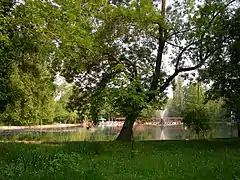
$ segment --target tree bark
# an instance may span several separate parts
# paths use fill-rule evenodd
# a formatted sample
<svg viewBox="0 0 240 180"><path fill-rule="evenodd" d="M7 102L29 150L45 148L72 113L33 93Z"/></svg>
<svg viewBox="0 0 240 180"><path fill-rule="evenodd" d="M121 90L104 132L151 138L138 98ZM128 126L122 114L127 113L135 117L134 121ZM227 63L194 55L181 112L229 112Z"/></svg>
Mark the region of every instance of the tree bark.
<svg viewBox="0 0 240 180"><path fill-rule="evenodd" d="M121 130L117 138L116 139L116 140L127 141L131 141L133 136L133 126L136 119L135 117L127 117Z"/></svg>
<svg viewBox="0 0 240 180"><path fill-rule="evenodd" d="M240 100L237 100L236 103L235 115L235 119L237 122L238 137L240 137Z"/></svg>
<svg viewBox="0 0 240 180"><path fill-rule="evenodd" d="M238 134L238 138L240 138L240 122L238 120L237 124Z"/></svg>

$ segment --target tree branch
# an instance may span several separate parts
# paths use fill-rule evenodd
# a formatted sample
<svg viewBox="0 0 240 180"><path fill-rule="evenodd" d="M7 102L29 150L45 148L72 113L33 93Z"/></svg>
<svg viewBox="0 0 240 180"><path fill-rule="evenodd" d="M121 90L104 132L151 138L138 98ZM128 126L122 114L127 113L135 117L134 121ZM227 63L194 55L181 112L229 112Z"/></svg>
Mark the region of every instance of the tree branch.
<svg viewBox="0 0 240 180"><path fill-rule="evenodd" d="M160 88L160 92L162 92L166 90L166 89L174 78L180 73L182 72L186 72L190 71L195 70L201 67L211 55L219 49L220 48L216 49L212 52L207 54L206 55L203 59L202 54L201 52L200 55L200 62L196 65L191 67L187 67L178 69L175 69L175 71L165 82Z"/></svg>
<svg viewBox="0 0 240 180"><path fill-rule="evenodd" d="M179 63L182 58L183 53L187 50L188 50L189 47L195 43L193 42L190 43L182 49L180 53L178 55L176 59L175 71L178 69Z"/></svg>
<svg viewBox="0 0 240 180"><path fill-rule="evenodd" d="M191 27L193 28L189 28L181 31L175 31L168 36L167 35L166 40L174 36L175 35L181 34L185 33L189 31L194 31L192 30L196 29L196 27ZM173 28L172 30L174 30Z"/></svg>
<svg viewBox="0 0 240 180"><path fill-rule="evenodd" d="M180 73L182 72L186 72L190 71L195 70L201 67L205 62L216 50L216 49L211 53L206 54L206 55L203 59L202 48L202 40L206 32L204 32L201 36L200 45L201 43L200 52L200 61L197 65L190 67L182 68L178 69L178 66L183 53L192 45L194 44L193 42L191 43L183 49L182 50L178 56L177 58L177 62L175 66L175 71L165 82L160 88L160 92L162 92L166 90L166 89L174 78ZM208 27L211 26L211 25L215 19L220 13L220 10L219 12L215 14L208 24ZM237 0L233 0L226 4L225 8L229 6L231 4ZM179 32L173 34L173 35L178 33Z"/></svg>
<svg viewBox="0 0 240 180"><path fill-rule="evenodd" d="M126 62L128 66L132 67L133 73L133 77L136 77L138 73L137 71L137 67L135 63L134 63L130 60L124 56L125 57L120 58L119 60L121 61L122 60Z"/></svg>
<svg viewBox="0 0 240 180"><path fill-rule="evenodd" d="M172 43L168 41L165 41L166 43L174 47L183 48L183 47Z"/></svg>
<svg viewBox="0 0 240 180"><path fill-rule="evenodd" d="M179 73L184 72L195 70L201 67L205 62L206 61L203 61L196 65L191 67L181 68L175 71L165 82L160 88L160 92L164 92L171 82Z"/></svg>

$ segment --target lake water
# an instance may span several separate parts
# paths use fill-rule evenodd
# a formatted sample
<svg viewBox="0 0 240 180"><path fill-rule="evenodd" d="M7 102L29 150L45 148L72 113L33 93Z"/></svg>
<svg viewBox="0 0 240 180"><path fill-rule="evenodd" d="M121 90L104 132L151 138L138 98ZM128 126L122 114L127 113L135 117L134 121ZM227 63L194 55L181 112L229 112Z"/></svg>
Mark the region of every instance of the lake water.
<svg viewBox="0 0 240 180"><path fill-rule="evenodd" d="M32 140L55 141L81 141L88 140L92 141L97 140L97 141L106 140L114 140L117 136L121 129L121 127L100 127L92 128L88 130L82 127L75 127L75 128L56 130L50 130L46 132L17 132L11 133L7 135L0 134L0 137L5 138L12 140ZM157 126L139 124L134 127L134 140L175 140L192 139L197 137L193 132L185 129L183 125ZM212 130L206 134L208 138L226 138L237 137L237 126L235 125L219 124L215 124Z"/></svg>
<svg viewBox="0 0 240 180"><path fill-rule="evenodd" d="M134 139L137 140L173 140L190 139L196 137L195 133L188 130L182 125L159 126L143 125L136 125L134 129ZM212 138L226 138L237 137L237 126L235 125L231 126L226 124L216 124L214 129L206 133L206 136ZM105 135L109 137L116 137L120 131L121 128L116 128L104 127L106 128L100 128L95 130L96 136L98 131ZM94 137L94 132L92 132L92 133Z"/></svg>

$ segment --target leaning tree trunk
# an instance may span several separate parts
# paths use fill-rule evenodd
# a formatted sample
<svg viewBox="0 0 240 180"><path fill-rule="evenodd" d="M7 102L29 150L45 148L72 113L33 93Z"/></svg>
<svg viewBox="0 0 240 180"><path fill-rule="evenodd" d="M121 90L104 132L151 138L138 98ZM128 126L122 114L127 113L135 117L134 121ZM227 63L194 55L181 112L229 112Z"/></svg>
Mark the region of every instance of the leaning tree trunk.
<svg viewBox="0 0 240 180"><path fill-rule="evenodd" d="M238 134L238 138L240 138L240 124L239 119L237 123Z"/></svg>
<svg viewBox="0 0 240 180"><path fill-rule="evenodd" d="M132 140L133 132L133 126L136 119L135 117L127 117L121 130L117 138L115 139L118 140L126 141L130 141Z"/></svg>
<svg viewBox="0 0 240 180"><path fill-rule="evenodd" d="M239 99L236 103L235 118L237 122L238 137L240 137L240 102Z"/></svg>

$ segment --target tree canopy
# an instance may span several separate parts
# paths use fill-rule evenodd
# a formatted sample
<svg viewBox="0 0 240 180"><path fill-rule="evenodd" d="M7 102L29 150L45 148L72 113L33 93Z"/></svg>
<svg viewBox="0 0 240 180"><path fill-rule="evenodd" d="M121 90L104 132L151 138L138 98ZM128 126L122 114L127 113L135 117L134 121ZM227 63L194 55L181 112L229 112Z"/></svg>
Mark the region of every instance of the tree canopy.
<svg viewBox="0 0 240 180"><path fill-rule="evenodd" d="M192 81L187 85L183 85L183 81L181 78L177 78L176 87L173 94L173 98L168 102L167 108L168 116L173 117L183 117L183 121L186 126L193 130L198 134L200 133L204 133L215 125L216 122L227 122L227 112L224 106L224 102L222 98L214 100L207 100L207 92L199 83Z"/></svg>
<svg viewBox="0 0 240 180"><path fill-rule="evenodd" d="M35 123L42 119L53 120L55 86L53 81L57 73L65 77L66 81L74 84L73 93L68 104L72 112L77 112L79 116L84 115L96 118L103 108L113 109L118 113L126 117L125 123L117 139L130 140L132 136L132 128L135 121L143 111L150 107L161 109L166 102L166 90L177 75L186 73L201 68L210 70L212 65L217 63L218 57L223 57L223 52L229 52L237 58L236 44L231 41L238 39L237 28L233 25L235 21L227 22L229 18L237 21L237 12L231 16L232 6L237 0L205 1L199 3L193 0L181 1L174 0L171 4L166 0L157 1L141 0L88 0L74 0L70 2L65 0L44 1L40 0L25 0L24 3L19 3L13 6L10 2L1 6L0 19L2 25L0 38L1 44L1 79L0 96L2 117L8 121L30 123ZM235 27L229 34L226 27ZM226 44L232 44L229 49Z"/></svg>
<svg viewBox="0 0 240 180"><path fill-rule="evenodd" d="M53 96L55 89L53 82L53 76L50 72L47 65L46 57L43 56L43 44L40 43L40 36L31 25L31 19L28 19L27 12L24 6L15 4L16 8L14 8L14 4L7 0L2 2L3 4L3 9L1 17L1 21L6 25L1 30L1 75L2 73L1 80L0 96L1 102L1 122L14 125L25 124L35 124L40 122L40 120L52 121L54 98Z"/></svg>
<svg viewBox="0 0 240 180"><path fill-rule="evenodd" d="M239 70L240 66L239 62L240 60L239 45L240 15L240 11L239 6L234 6L232 10L228 12L228 16L224 16L219 19L219 23L221 26L215 30L215 34L222 37L225 42L222 49L212 57L207 66L200 70L200 78L203 82L207 84L211 83L210 89L208 91L208 95L209 99L215 99L220 97L224 98L226 106L229 110L234 112L236 120L240 118L240 98L239 94L240 90L239 83Z"/></svg>

